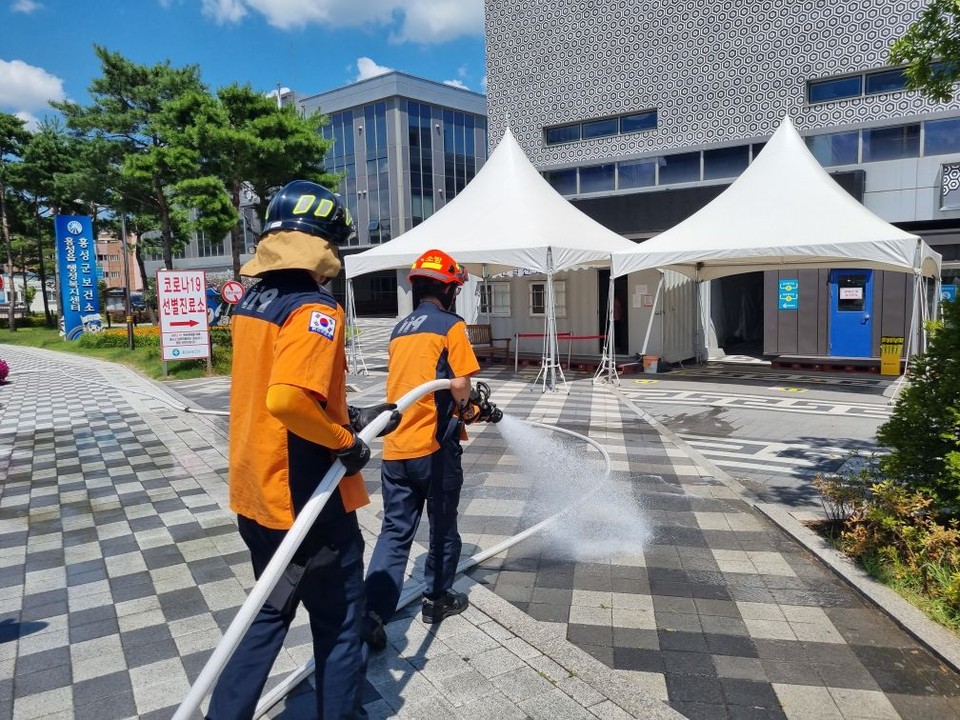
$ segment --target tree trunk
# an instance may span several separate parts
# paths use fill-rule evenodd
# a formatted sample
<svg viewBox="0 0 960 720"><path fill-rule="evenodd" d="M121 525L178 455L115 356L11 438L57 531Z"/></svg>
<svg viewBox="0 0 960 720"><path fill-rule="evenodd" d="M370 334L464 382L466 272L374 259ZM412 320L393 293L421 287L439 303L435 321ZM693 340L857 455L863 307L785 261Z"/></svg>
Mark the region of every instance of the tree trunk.
<svg viewBox="0 0 960 720"><path fill-rule="evenodd" d="M9 286L7 289L7 295L9 306L8 311L9 329L12 333L16 331L16 323L14 309L14 299L15 293L13 263L13 259L10 233L5 200L5 184L0 180L0 223L6 248L7 262L7 270Z"/></svg>
<svg viewBox="0 0 960 720"><path fill-rule="evenodd" d="M149 295L148 291L149 287L149 280L145 268L145 261L142 254L141 247L142 240L140 234L138 234L136 243L134 247L135 259L139 268L141 277L144 287L144 300L147 310L149 321L154 324L157 322L156 310L152 300L148 300ZM154 291L154 298L157 296Z"/></svg>
<svg viewBox="0 0 960 720"><path fill-rule="evenodd" d="M26 266L27 262L26 253L26 247L24 246L21 252L21 273L23 285L23 296L24 310L21 318L28 317L31 313L28 305L27 280L27 270Z"/></svg>
<svg viewBox="0 0 960 720"><path fill-rule="evenodd" d="M36 218L37 239L38 261L38 275L40 281L45 320L45 325L49 328L54 327L54 321L50 310L47 292L46 274L44 256L44 252L40 219L39 205L35 206Z"/></svg>
<svg viewBox="0 0 960 720"><path fill-rule="evenodd" d="M161 230L162 250L164 265L167 270L173 270L172 231L169 208L162 188L159 183L159 179L154 178L154 186L155 196L158 204L161 223Z"/></svg>

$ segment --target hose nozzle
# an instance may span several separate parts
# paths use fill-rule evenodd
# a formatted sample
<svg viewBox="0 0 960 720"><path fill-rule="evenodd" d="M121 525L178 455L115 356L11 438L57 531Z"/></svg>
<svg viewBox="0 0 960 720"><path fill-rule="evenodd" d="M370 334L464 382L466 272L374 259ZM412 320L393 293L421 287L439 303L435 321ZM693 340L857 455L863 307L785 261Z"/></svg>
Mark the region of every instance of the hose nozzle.
<svg viewBox="0 0 960 720"><path fill-rule="evenodd" d="M501 421L503 417L502 411L493 403L489 399L491 392L489 385L482 381L478 381L471 392L470 401L476 405L479 409L479 420L487 422L496 423Z"/></svg>

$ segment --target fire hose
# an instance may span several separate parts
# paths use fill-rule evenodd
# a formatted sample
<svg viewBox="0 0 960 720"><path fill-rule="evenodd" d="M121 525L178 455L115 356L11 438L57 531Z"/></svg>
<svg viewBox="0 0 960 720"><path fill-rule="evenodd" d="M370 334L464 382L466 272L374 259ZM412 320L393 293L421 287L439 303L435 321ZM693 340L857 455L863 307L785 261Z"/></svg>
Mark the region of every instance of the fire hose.
<svg viewBox="0 0 960 720"><path fill-rule="evenodd" d="M345 473L342 463L338 459L333 464L301 511L297 518L210 657L175 714L172 720L187 720L198 710L203 699L216 681L278 581ZM401 413L424 395L449 388L450 380L435 380L418 386L403 396L396 404ZM359 433L360 439L369 444L389 422L391 411L385 411Z"/></svg>
<svg viewBox="0 0 960 720"><path fill-rule="evenodd" d="M193 716L216 681L314 523L345 473L342 463L335 461L303 508L269 563L229 626L174 715L172 720L185 720ZM456 569L458 574L522 541L554 522L572 509L571 505L518 534L461 562ZM282 681L262 698L256 709L255 717L261 717L314 670L313 658ZM420 385L403 396L396 404L401 413L424 395L449 388L450 380L435 380ZM602 479L588 495L598 490L611 472L610 458L606 450L597 442L576 432L550 425L527 421L529 425L577 437L594 446L601 454L606 464L606 469ZM379 416L358 434L369 444L389 422L391 413L387 411ZM398 609L407 605L423 593L425 585L421 582L405 590L398 603Z"/></svg>
<svg viewBox="0 0 960 720"><path fill-rule="evenodd" d="M568 435L584 441L598 450L604 461L606 466L603 476L582 499L515 535L460 562L455 570L458 575L486 560L499 554L547 527L569 512L601 488L611 473L611 461L608 453L602 445L588 437L567 429L532 421L525 421L528 425ZM299 668L286 677L261 698L254 715L255 718L262 717L314 671L315 663L313 657ZM397 603L397 610L401 609L420 597L427 586L423 581L406 587Z"/></svg>

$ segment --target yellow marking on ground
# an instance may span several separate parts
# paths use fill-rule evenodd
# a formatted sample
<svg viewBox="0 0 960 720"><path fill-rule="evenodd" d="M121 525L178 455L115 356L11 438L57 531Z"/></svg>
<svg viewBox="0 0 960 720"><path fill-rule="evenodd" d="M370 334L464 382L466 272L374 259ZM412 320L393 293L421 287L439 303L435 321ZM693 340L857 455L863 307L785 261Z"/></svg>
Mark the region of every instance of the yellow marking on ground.
<svg viewBox="0 0 960 720"><path fill-rule="evenodd" d="M799 393L807 392L807 389L803 388L789 387L774 386L769 389L775 390L782 391L786 392Z"/></svg>
<svg viewBox="0 0 960 720"><path fill-rule="evenodd" d="M641 379L637 380L634 380L634 383L639 384L653 384L658 382L658 380L650 379Z"/></svg>

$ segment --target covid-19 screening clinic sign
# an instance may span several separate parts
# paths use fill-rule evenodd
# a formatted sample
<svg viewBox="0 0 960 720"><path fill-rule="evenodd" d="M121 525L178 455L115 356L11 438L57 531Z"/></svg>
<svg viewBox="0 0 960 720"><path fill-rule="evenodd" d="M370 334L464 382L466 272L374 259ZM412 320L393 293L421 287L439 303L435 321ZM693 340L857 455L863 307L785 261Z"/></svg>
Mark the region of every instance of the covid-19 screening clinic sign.
<svg viewBox="0 0 960 720"><path fill-rule="evenodd" d="M210 344L206 297L207 286L205 273L201 271L160 270L157 274L157 294L161 340L161 357L162 361L210 358Z"/></svg>
<svg viewBox="0 0 960 720"><path fill-rule="evenodd" d="M68 340L75 340L85 332L99 332L102 327L98 281L96 249L91 220L88 216L60 216L55 217L56 245L64 336Z"/></svg>

